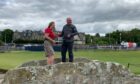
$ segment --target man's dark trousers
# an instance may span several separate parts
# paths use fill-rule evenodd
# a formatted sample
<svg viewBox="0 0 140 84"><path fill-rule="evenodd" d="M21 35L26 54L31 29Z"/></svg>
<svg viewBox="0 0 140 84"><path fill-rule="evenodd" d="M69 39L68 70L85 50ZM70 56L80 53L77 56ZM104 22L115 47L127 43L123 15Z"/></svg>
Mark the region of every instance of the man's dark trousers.
<svg viewBox="0 0 140 84"><path fill-rule="evenodd" d="M69 56L69 62L73 62L73 42L63 42L62 44L62 48L61 52L62 56L62 62L66 62L66 54L68 50Z"/></svg>

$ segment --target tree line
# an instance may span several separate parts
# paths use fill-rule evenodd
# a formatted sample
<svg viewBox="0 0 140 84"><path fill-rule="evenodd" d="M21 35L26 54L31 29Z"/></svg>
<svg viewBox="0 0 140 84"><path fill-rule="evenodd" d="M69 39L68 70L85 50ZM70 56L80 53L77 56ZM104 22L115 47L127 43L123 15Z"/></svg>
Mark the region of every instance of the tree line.
<svg viewBox="0 0 140 84"><path fill-rule="evenodd" d="M133 29L128 31L123 31L117 30L110 33L107 33L104 37L100 36L99 32L98 34L97 32L95 36L89 35L90 34L85 35L85 43L89 45L119 45L122 41L129 42L136 42L139 46L140 44L140 29L136 28ZM6 29L0 32L0 45L1 45L5 43L15 43L20 44L24 43L22 44L27 43L43 43L43 41L35 40L20 40L22 39L13 40L13 37L14 31L10 29Z"/></svg>
<svg viewBox="0 0 140 84"><path fill-rule="evenodd" d="M95 45L120 45L120 44L122 41L127 42L136 42L139 46L140 44L140 29L136 28L133 29L128 31L123 31L117 30L110 33L108 33L103 37L101 37L99 33L95 33L97 34L95 36L87 35L86 36L86 44Z"/></svg>

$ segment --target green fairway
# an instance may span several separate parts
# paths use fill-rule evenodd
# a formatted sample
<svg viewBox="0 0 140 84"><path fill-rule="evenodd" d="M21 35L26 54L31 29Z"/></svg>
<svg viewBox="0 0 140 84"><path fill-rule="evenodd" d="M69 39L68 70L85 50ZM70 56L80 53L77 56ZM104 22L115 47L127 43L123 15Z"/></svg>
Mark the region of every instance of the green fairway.
<svg viewBox="0 0 140 84"><path fill-rule="evenodd" d="M126 66L129 64L127 63L136 64L140 64L140 51L103 51L87 50L80 50L82 51L78 51L74 52L76 58L77 57L83 57L95 60L106 61L117 62ZM46 59L44 56L44 52L38 52L22 51L10 51L12 52L0 53L0 68L4 69L8 69L15 68L17 66L18 66L23 63L31 60L35 60ZM140 66L136 67L137 66L130 66L130 70L135 73L138 74L140 74ZM56 52L56 57L61 57L60 52Z"/></svg>

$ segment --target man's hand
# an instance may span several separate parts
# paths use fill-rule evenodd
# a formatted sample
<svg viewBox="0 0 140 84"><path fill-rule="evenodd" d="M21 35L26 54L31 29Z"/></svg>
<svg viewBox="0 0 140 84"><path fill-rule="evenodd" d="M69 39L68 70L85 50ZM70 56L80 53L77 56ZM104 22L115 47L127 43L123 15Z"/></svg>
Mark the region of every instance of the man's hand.
<svg viewBox="0 0 140 84"><path fill-rule="evenodd" d="M71 34L68 34L67 37L70 38L71 36Z"/></svg>

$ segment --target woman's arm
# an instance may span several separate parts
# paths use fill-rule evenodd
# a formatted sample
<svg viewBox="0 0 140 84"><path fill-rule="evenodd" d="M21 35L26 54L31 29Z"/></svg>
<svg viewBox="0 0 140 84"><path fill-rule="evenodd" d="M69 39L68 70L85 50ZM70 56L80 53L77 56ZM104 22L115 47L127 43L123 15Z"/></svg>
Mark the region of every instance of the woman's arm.
<svg viewBox="0 0 140 84"><path fill-rule="evenodd" d="M54 40L50 38L48 33L45 33L44 37L45 35L45 39L49 40L52 44L55 44L55 41Z"/></svg>
<svg viewBox="0 0 140 84"><path fill-rule="evenodd" d="M59 32L57 35L56 33L57 37L62 37L62 32Z"/></svg>

